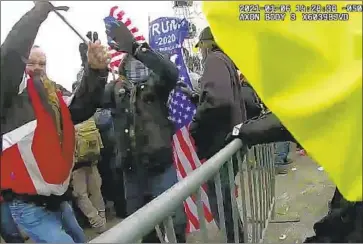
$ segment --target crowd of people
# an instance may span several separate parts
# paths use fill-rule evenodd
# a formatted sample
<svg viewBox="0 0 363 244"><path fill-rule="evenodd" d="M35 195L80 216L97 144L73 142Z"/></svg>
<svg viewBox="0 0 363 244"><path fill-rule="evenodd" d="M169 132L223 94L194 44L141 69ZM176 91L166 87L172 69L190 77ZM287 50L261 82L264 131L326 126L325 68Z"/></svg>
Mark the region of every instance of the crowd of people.
<svg viewBox="0 0 363 244"><path fill-rule="evenodd" d="M107 230L107 202L112 202L117 217L125 218L168 189L177 182L177 174L173 164L172 145L173 125L169 119L167 104L169 94L176 86L185 93L198 108L189 129L200 159L208 159L226 145L228 136L235 125L243 123L237 136L249 145L276 141L276 167L288 164L289 142L296 141L261 101L236 65L218 46L208 26L201 33L197 45L202 55L203 73L191 88L178 81L178 70L168 58L151 49L147 43L138 44L123 25L107 27L106 34L117 44L117 48L127 54L119 68L119 79L108 81L109 72L107 66L111 58L98 39L97 32L87 34L89 44L81 43L79 47L82 69L73 85L71 92L49 79L46 72L47 62L46 55L40 47L33 44L39 29L50 12L59 9L46 1L36 1L34 7L14 25L1 47L1 130L2 142L1 165L1 237L8 243L24 243L27 237L36 242L50 242L83 243L88 241L82 228L88 226L101 233ZM349 229L329 240L330 216L336 214L335 208L345 212L351 218L352 212L361 214L361 203L346 203L343 208L335 202L344 200L337 190L330 212L326 220L322 220L315 229L317 237L307 240L351 242ZM232 211L229 183L222 186L228 243L234 241ZM175 232L178 242L185 242L186 217L182 205L174 214ZM208 182L208 194L213 215L218 223L218 207L213 182ZM156 243L161 242L154 231L143 238L144 243ZM348 220L350 229L354 228L356 222ZM356 239L361 240L361 232L354 232ZM243 241L242 229L239 242Z"/></svg>

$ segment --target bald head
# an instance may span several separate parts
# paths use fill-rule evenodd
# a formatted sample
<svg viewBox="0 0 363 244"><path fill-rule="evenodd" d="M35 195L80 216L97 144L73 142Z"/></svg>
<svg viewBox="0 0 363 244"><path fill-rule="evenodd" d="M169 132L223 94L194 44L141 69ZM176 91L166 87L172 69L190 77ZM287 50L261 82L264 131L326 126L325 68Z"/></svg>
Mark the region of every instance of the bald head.
<svg viewBox="0 0 363 244"><path fill-rule="evenodd" d="M43 50L38 46L33 46L30 52L26 68L27 72L36 74L43 75L46 73L46 56Z"/></svg>

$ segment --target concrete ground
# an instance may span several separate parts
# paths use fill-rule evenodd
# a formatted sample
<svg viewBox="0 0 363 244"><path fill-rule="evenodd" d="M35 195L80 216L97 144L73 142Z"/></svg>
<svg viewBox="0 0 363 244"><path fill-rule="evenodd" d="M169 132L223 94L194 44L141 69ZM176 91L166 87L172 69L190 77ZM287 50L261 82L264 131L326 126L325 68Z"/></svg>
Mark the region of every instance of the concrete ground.
<svg viewBox="0 0 363 244"><path fill-rule="evenodd" d="M301 156L296 158L294 162L289 167L288 174L276 176L276 211L275 220L292 220L300 217L300 222L274 223L270 223L265 234L264 243L274 243L278 242L285 243L300 243L304 241L306 237L313 235L313 224L327 213L328 207L328 201L332 198L335 187L333 183L328 178L326 173L314 162L308 156Z"/></svg>

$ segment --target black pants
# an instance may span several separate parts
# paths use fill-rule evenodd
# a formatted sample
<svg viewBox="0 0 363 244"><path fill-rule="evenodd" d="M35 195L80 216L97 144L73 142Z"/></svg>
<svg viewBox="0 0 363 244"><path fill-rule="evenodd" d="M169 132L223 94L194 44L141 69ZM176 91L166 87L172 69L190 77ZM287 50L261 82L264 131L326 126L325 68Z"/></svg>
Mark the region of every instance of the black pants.
<svg viewBox="0 0 363 244"><path fill-rule="evenodd" d="M177 175L174 167L171 163L164 172L152 173L151 170L145 168L140 165L136 165L132 170L124 170L124 178L127 203L127 214L130 215L164 192L176 183L177 183ZM185 243L186 217L182 203L175 211L172 215L175 233L178 243ZM150 233L143 237L143 243L158 243L160 242L156 234L155 229Z"/></svg>
<svg viewBox="0 0 363 244"><path fill-rule="evenodd" d="M102 181L101 191L105 201L106 200L113 201L114 203L114 207L116 212L116 216L120 218L126 218L126 204L124 186L123 177L123 173L121 169L116 169L114 166L113 168L115 157L111 149L107 151L105 150L101 152L102 160L98 164L98 168Z"/></svg>
<svg viewBox="0 0 363 244"><path fill-rule="evenodd" d="M315 235L311 237L306 238L305 243L343 243L347 242L354 243L363 242L363 206L362 202L352 202L346 201L337 188L330 203L330 209L327 215L323 218L314 224Z"/></svg>
<svg viewBox="0 0 363 244"><path fill-rule="evenodd" d="M332 198L329 205L330 205L329 207L330 211L332 209L339 208L342 200L344 200L344 199L342 195L338 189L337 187L336 187Z"/></svg>

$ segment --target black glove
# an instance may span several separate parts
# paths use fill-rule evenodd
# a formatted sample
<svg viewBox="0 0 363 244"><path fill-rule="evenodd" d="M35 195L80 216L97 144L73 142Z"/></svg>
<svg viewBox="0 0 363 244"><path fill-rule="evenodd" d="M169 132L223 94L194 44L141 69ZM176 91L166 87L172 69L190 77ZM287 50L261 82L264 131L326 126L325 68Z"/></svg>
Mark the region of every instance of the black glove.
<svg viewBox="0 0 363 244"><path fill-rule="evenodd" d="M179 82L175 85L180 88L181 91L187 95L193 104L197 105L199 101L199 95L198 91L193 90L188 87L187 86L184 82Z"/></svg>
<svg viewBox="0 0 363 244"><path fill-rule="evenodd" d="M197 92L193 92L191 98L190 99L191 101L194 105L198 105L199 101L199 94Z"/></svg>
<svg viewBox="0 0 363 244"><path fill-rule="evenodd" d="M295 142L295 140L288 130L283 126L278 118L270 112L259 117L251 119L241 124L235 126L232 132L227 136L226 140L230 141L236 138L238 138L242 140L244 144L246 144L249 146L255 146L253 145L275 142L291 141Z"/></svg>
<svg viewBox="0 0 363 244"><path fill-rule="evenodd" d="M88 58L87 59L88 45L85 43L83 42L79 44L79 50L81 58L83 68L87 64ZM90 41L94 43L94 42L98 40L98 34L97 32L93 32L89 31L86 36Z"/></svg>
<svg viewBox="0 0 363 244"><path fill-rule="evenodd" d="M114 42L112 46L118 51L120 51L128 53L132 55L134 54L137 45L136 41L134 37L125 24L120 21L116 21L111 19L109 20L108 21L106 17L106 33L109 39L113 40Z"/></svg>
<svg viewBox="0 0 363 244"><path fill-rule="evenodd" d="M95 42L98 40L99 40L98 35L98 34L99 33L95 32L88 31L86 36L90 41L94 43Z"/></svg>

